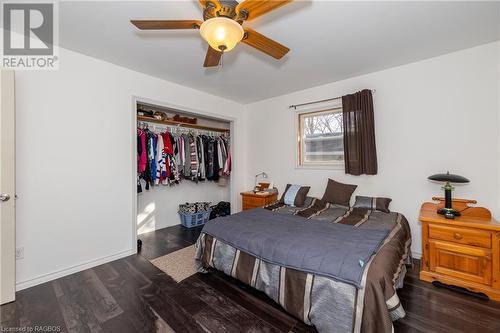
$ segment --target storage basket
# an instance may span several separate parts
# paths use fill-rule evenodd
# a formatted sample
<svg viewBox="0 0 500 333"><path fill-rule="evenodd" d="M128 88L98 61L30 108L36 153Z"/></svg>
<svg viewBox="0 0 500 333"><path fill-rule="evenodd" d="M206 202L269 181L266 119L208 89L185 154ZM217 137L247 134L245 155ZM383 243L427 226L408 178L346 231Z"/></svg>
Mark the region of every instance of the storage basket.
<svg viewBox="0 0 500 333"><path fill-rule="evenodd" d="M196 213L194 213L178 212L181 219L181 223L184 227L191 228L205 224L209 219L212 210L208 208L208 210Z"/></svg>
<svg viewBox="0 0 500 333"><path fill-rule="evenodd" d="M192 214L194 213L207 211L210 207L211 202L196 202L194 203L189 203L181 204L180 203L178 212Z"/></svg>

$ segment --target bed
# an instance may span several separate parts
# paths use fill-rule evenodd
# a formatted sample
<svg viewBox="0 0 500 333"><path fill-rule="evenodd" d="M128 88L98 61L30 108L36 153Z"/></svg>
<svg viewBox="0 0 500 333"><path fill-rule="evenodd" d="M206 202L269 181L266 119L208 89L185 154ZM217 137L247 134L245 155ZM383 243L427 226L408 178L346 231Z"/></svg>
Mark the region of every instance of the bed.
<svg viewBox="0 0 500 333"><path fill-rule="evenodd" d="M393 330L392 322L406 315L396 292L402 286L407 264L411 263L411 235L408 223L404 216L398 213L346 207L332 204L308 197L303 208L298 208L279 203L212 220L205 225L196 244L196 265L199 272L205 273L215 268L263 292L280 305L289 313L309 325L314 325L319 332L389 332Z"/></svg>

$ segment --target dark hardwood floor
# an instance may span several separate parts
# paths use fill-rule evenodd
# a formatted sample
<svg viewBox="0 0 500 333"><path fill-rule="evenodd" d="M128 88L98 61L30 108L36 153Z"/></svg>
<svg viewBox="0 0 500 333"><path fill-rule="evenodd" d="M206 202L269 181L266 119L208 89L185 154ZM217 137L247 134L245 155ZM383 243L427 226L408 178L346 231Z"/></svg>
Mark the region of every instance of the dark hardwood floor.
<svg viewBox="0 0 500 333"><path fill-rule="evenodd" d="M303 333L316 331L283 312L276 304L264 295L229 277L216 273L203 275L198 273L178 284L147 261L193 244L199 235L200 229L188 229L176 226L141 235L143 246L141 254L128 257L18 292L17 301L1 307L1 333L10 330L24 331L57 332L215 332L288 332ZM500 303L483 300L436 287L418 280L418 264L406 274L405 287L398 292L408 315L395 323L395 332L500 332Z"/></svg>

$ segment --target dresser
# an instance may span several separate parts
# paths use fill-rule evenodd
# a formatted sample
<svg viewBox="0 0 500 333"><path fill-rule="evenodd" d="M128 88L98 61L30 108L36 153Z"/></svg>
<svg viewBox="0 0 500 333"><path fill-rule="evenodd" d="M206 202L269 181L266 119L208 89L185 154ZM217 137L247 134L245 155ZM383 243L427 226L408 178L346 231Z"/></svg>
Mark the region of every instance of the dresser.
<svg viewBox="0 0 500 333"><path fill-rule="evenodd" d="M423 252L420 279L429 282L438 281L444 284L462 287L474 292L482 292L494 300L500 301L500 223L493 219L489 210L481 207L468 207L474 200L454 199L451 205L463 215L452 219L446 219L443 215L437 214L437 209L443 205L442 198L435 198L439 203L427 202L422 205L419 218L422 226L422 246Z"/></svg>
<svg viewBox="0 0 500 333"><path fill-rule="evenodd" d="M245 210L261 207L268 205L277 201L278 192L269 193L271 192L258 192L254 193L253 191L241 192L242 202L242 209Z"/></svg>

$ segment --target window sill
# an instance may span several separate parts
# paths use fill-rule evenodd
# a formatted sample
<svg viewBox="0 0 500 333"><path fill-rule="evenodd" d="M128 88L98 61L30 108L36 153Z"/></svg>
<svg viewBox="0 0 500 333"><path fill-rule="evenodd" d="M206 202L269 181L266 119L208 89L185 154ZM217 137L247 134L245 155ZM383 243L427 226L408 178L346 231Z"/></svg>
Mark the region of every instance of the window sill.
<svg viewBox="0 0 500 333"><path fill-rule="evenodd" d="M299 169L318 170L345 170L345 167L343 161L342 163L328 164L306 164L304 165L296 164L295 169Z"/></svg>

